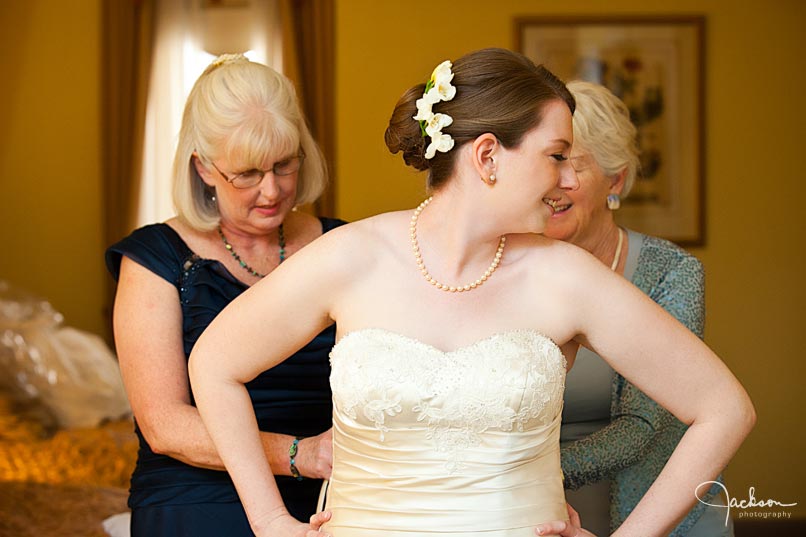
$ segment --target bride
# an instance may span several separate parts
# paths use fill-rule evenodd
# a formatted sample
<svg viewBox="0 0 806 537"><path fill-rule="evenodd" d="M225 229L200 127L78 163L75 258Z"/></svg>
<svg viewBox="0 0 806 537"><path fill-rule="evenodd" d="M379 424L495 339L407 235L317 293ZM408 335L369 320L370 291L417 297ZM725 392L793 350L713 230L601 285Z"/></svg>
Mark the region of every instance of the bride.
<svg viewBox="0 0 806 537"><path fill-rule="evenodd" d="M580 343L598 352L617 370L690 427L662 473L616 535L666 535L695 503L694 489L720 473L751 428L756 416L745 390L711 350L641 292L579 248L541 236L563 190L579 186L568 158L572 143L573 98L559 79L519 54L501 49L484 49L438 66L429 82L410 89L398 102L386 133L386 145L417 170L427 170L430 197L414 210L386 213L341 227L313 242L228 306L202 335L190 358L191 381L198 409L234 481L256 536L402 537L415 535L513 537L541 534L590 535L567 521L559 460L558 435L564 377ZM260 442L251 405L243 384L284 359L335 320L338 341L331 354L334 407L333 472L324 513L313 516L310 525L297 522L285 511Z"/></svg>

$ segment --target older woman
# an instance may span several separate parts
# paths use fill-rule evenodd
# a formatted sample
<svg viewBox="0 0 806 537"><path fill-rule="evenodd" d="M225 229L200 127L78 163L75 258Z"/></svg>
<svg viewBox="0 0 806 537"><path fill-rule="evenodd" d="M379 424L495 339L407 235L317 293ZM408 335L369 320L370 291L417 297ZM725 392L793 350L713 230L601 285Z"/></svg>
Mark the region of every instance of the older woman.
<svg viewBox="0 0 806 537"><path fill-rule="evenodd" d="M343 222L294 211L295 206L316 200L326 182L324 161L305 124L291 83L276 71L237 55L225 55L214 61L198 79L186 103L174 166L174 201L178 216L166 222L142 227L106 251L107 266L118 282L114 313L115 339L125 386L133 409L140 450L131 482L132 535L137 536L252 536L249 525L233 485L200 418L189 385L187 359L200 334L226 305L308 243ZM328 327L282 365L255 377L247 387L260 429L265 456L276 476L286 506L293 516L306 521L314 512L322 478L329 476L331 456L329 367L327 355L334 342L335 327Z"/></svg>
<svg viewBox="0 0 806 537"><path fill-rule="evenodd" d="M579 182L578 190L569 190L558 200L545 232L546 236L570 242L587 250L613 271L624 276L697 335L702 337L704 316L703 268L698 260L670 242L619 227L614 220L614 212L633 184L638 166L636 132L625 105L604 86L575 80L567 85L578 105L573 117L574 143L571 157ZM566 486L574 490L567 492L568 500L578 511L585 527L599 534L607 534L620 526L656 478L686 431L686 426L617 373L601 357L582 347L567 378L561 435L561 457ZM724 511L698 503L671 535L710 536L732 535L732 526L725 527ZM705 502L714 503L712 491L706 486L699 491Z"/></svg>

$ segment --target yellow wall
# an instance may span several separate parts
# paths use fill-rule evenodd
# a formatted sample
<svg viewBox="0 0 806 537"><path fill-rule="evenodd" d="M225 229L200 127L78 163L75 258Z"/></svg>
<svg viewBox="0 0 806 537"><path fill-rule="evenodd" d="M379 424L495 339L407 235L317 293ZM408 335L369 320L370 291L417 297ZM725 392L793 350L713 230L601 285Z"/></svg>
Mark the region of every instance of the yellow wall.
<svg viewBox="0 0 806 537"><path fill-rule="evenodd" d="M707 246L692 251L705 263L707 275L707 340L747 387L758 409L758 425L727 470L730 494L738 499L747 498L748 487L755 486L757 499L772 498L786 503L799 502L793 513L806 517L806 475L802 458L806 450L804 414L804 351L799 336L806 328L804 271L806 176L803 172L805 106L802 94L806 85L806 2L799 0L620 0L577 0L570 2L535 0L470 0L450 2L427 0L338 0L337 5L337 117L338 165L337 212L342 218L355 219L382 211L416 206L423 196L423 176L404 166L400 156L387 153L382 136L395 102L405 89L425 79L439 62L485 46L514 47L513 17L520 15L593 14L701 13L707 16Z"/></svg>
<svg viewBox="0 0 806 537"><path fill-rule="evenodd" d="M0 131L0 193L0 277L50 300L65 316L66 324L98 333L103 333L105 323L102 313L105 273L102 256L101 180L99 166L99 33L100 5L97 0L70 2L59 0L14 0L0 3L0 34L2 127Z"/></svg>

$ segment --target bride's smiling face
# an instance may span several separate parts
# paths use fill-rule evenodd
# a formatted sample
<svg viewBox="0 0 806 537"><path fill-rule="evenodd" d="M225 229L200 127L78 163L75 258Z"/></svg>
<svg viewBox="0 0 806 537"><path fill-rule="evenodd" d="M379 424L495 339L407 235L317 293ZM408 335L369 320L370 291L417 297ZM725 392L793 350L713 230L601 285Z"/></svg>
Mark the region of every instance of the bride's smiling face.
<svg viewBox="0 0 806 537"><path fill-rule="evenodd" d="M549 203L549 195L558 189L569 190L576 190L579 186L576 174L569 159L573 136L571 112L566 103L560 100L555 100L545 105L542 111L542 121L525 135L518 147L510 150L504 148L496 167L496 174L501 181L497 186L506 189L505 204L504 210L511 214L516 220L518 229L511 232L526 232L539 233L543 232L554 210Z"/></svg>

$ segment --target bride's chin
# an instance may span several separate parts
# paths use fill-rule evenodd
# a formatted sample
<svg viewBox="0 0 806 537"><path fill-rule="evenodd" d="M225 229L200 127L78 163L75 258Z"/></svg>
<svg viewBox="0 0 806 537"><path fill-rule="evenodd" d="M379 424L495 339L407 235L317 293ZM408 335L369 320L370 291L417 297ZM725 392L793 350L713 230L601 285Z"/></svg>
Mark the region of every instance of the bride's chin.
<svg viewBox="0 0 806 537"><path fill-rule="evenodd" d="M547 228L547 223L544 221L535 221L537 222L532 222L524 229L518 232L524 234L543 234Z"/></svg>

